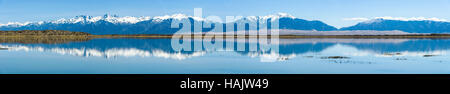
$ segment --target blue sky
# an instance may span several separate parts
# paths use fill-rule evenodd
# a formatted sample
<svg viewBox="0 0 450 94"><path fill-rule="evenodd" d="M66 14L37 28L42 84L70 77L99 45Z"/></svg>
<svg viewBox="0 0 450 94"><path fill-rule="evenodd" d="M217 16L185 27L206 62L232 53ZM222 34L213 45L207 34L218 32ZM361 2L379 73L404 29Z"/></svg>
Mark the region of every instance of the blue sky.
<svg viewBox="0 0 450 94"><path fill-rule="evenodd" d="M287 13L299 18L310 20L319 20L331 25L338 27L343 27L353 25L360 21L354 20L343 20L350 18L370 18L386 16L397 17L424 17L429 18L433 17L450 20L450 0L0 0L0 23L33 21L50 20L62 18L68 18L80 15L100 16L106 14L116 14L120 16L156 16L169 15L177 13L181 13L189 15L193 15L193 8L203 8L203 15L206 16L214 15L223 17L228 16L263 16L280 12Z"/></svg>

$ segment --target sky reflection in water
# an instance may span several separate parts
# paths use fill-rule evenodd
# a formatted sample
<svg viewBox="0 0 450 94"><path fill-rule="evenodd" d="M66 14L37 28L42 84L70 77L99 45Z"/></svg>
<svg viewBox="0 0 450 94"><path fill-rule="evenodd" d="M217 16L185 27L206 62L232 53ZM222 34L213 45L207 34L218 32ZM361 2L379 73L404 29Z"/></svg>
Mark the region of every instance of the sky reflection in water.
<svg viewBox="0 0 450 94"><path fill-rule="evenodd" d="M0 72L4 74L32 74L36 73L41 74L114 74L209 74L228 74L232 73L253 74L319 74L348 73L352 74L367 73L385 74L400 73L422 73L445 74L450 73L450 61L448 57L450 45L450 40L444 39L280 39L280 49L279 53L267 53L244 51L213 51L181 52L173 51L170 44L170 39L93 39L83 42L75 42L56 44L30 44L8 43L1 43L0 48L9 48L0 50ZM339 58L328 58L330 57L341 57Z"/></svg>

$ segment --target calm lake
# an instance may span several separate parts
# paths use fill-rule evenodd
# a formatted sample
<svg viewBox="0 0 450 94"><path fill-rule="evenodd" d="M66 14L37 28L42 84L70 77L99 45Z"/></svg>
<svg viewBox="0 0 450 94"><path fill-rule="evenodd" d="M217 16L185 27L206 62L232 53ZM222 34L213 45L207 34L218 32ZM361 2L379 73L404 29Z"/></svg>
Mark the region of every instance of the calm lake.
<svg viewBox="0 0 450 94"><path fill-rule="evenodd" d="M125 39L93 39L82 41L78 41L59 43L16 43L12 42L4 43L0 43L0 73L3 74L339 74L343 73L348 74L381 74L416 73L446 74L450 73L450 54L450 39L325 39L279 39L279 53L266 53L259 51L173 51L170 39ZM250 42L237 42L248 44Z"/></svg>

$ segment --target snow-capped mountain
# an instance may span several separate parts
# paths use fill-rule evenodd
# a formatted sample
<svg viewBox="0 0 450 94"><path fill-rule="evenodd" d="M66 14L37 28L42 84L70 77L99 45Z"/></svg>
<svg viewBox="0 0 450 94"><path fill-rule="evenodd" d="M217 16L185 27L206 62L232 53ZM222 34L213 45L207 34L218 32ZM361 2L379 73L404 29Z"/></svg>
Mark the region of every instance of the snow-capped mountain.
<svg viewBox="0 0 450 94"><path fill-rule="evenodd" d="M265 21L269 20L273 20L278 19L279 21L279 29L300 30L304 30L321 31L331 31L336 30L338 29L334 27L320 21L315 21L317 20L311 21L310 21L298 18L295 17L286 13L279 13L274 15L260 16L251 16L243 18L251 21L261 20ZM239 21L239 20L235 22L245 22L243 21Z"/></svg>
<svg viewBox="0 0 450 94"><path fill-rule="evenodd" d="M119 17L116 15L107 15L94 17L92 16L79 15L81 16L76 16L75 18L67 19L61 19L54 21L50 22L53 23L60 23L58 24L65 23L87 23L91 22L91 23L95 22L100 21L100 20L109 22L114 23L135 23L143 21L149 20L152 18L150 17L132 17L128 16L124 17Z"/></svg>
<svg viewBox="0 0 450 94"><path fill-rule="evenodd" d="M158 34L172 34L179 30L179 29L170 28L171 22L174 20L189 20L192 24L194 21L201 22L220 24L227 24L225 23L218 23L218 21L211 20L198 17L189 16L182 14L173 14L175 15L170 15L150 17L147 16L143 17L132 17L130 16L120 17L116 15L92 16L87 16L83 15L72 18L66 19L61 19L50 21L31 22L21 23L16 23L0 24L0 30L65 30L79 32L86 32L92 34ZM279 19L280 24L280 29L307 30L314 30L323 31L338 30L334 27L319 21L310 21L302 19L296 18L294 16L284 13L278 13L278 14L263 16L251 16L245 17L231 21L226 21L237 23L250 21L267 20L272 20ZM207 28L203 30L205 31L212 30Z"/></svg>
<svg viewBox="0 0 450 94"><path fill-rule="evenodd" d="M341 28L341 30L374 30L381 31L398 30L410 33L450 33L450 22L441 21L435 20L406 20L396 19L398 20L393 19L389 19L377 18L379 19L375 19L359 23L353 26Z"/></svg>
<svg viewBox="0 0 450 94"><path fill-rule="evenodd" d="M217 24L238 23L242 23L262 21L279 19L279 29L317 31L334 31L339 30L343 31L348 30L362 30L385 31L394 31L396 30L411 33L450 33L450 22L443 21L436 18L428 18L430 19L422 18L407 19L383 17L359 23L353 26L346 27L339 29L336 28L320 21L311 21L298 18L295 17L286 13L279 13L277 14L262 16L250 16L239 18L229 21L211 19L189 16L183 14L179 14L151 17L147 16L139 17L134 17L128 16L120 17L116 15L90 16L81 15L73 18L53 20L54 21L26 22L21 23L19 22L11 22L4 24L0 24L0 30L65 30L79 32L87 32L87 33L100 35L105 34L173 34L180 29L178 28L170 28L172 20L187 20L192 23L195 22L201 22ZM212 28L204 28L203 31L208 31ZM255 23L249 26L256 26Z"/></svg>

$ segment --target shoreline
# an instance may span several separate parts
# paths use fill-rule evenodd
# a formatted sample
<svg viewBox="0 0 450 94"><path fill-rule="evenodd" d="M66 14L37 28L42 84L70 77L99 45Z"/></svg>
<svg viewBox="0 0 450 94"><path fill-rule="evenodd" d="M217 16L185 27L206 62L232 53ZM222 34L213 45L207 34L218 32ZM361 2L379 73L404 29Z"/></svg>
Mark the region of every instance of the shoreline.
<svg viewBox="0 0 450 94"><path fill-rule="evenodd" d="M0 43L13 43L34 44L38 43L47 44L55 44L75 42L83 42L95 39L171 39L173 35L44 35L0 35ZM322 40L320 39L328 40L351 39L391 39L395 40L410 39L450 39L450 35L372 35L368 36L354 35L349 35L323 36L325 35L319 36L310 36L288 35L281 35L277 38L282 39L305 39ZM223 38L235 38L239 39L239 38L243 39L243 38L247 39L252 38L259 38L261 37L249 36L238 37L236 36L229 36ZM193 40L194 39L207 38L211 38L215 36L209 36L191 35Z"/></svg>
<svg viewBox="0 0 450 94"><path fill-rule="evenodd" d="M56 40L67 39L81 39L104 38L147 38L158 39L171 38L175 35L169 34L119 34L99 35L95 35L87 33L81 32L75 32L60 30L25 30L21 31L0 31L0 39L52 39ZM442 39L450 38L450 34L433 34L425 33L421 34L417 33L405 34L390 34L370 35L366 35L362 34L358 35L352 34L354 35L342 34L335 34L331 34L323 35L315 35L311 34L311 35L288 34L281 34L277 37L283 39L307 38L389 38L393 39L418 38ZM262 36L254 35L256 36L244 35L224 35L223 38L263 38L261 37L271 38L267 36ZM219 37L217 36L201 34L185 34L182 36L189 36L189 35L193 38L206 38Z"/></svg>
<svg viewBox="0 0 450 94"><path fill-rule="evenodd" d="M411 38L439 38L443 39L450 38L450 34L413 34L409 35L280 35L277 37L282 39L309 38L391 38L396 39L396 38L400 39ZM173 35L145 35L139 34L141 35L89 35L89 37L94 38L162 38L160 39L167 38L172 38ZM250 35L240 36L235 35L233 36L223 36L223 38L232 38L230 37L239 38L261 38L261 36L248 36ZM209 38L214 37L216 36L204 35L191 35L192 38Z"/></svg>
<svg viewBox="0 0 450 94"><path fill-rule="evenodd" d="M173 35L154 35L148 34L150 35L0 35L0 38L5 39L5 38L20 39L24 38L25 39L38 39L42 38L47 39L45 38L56 39L79 39L104 38L146 38L163 39L172 38ZM420 35L280 35L277 37L282 39L309 38L391 38L396 39L396 38L400 39L411 38L428 38L435 39L433 38L439 39L443 39L450 38L450 34L422 34ZM230 37L239 38L261 38L265 36L248 36L250 35L240 36L235 35L233 36L221 36L224 38L232 38ZM191 35L191 38L207 38L216 37L218 36L202 35ZM189 36L187 35L182 35L185 36ZM266 36L269 37L270 39L270 36Z"/></svg>

